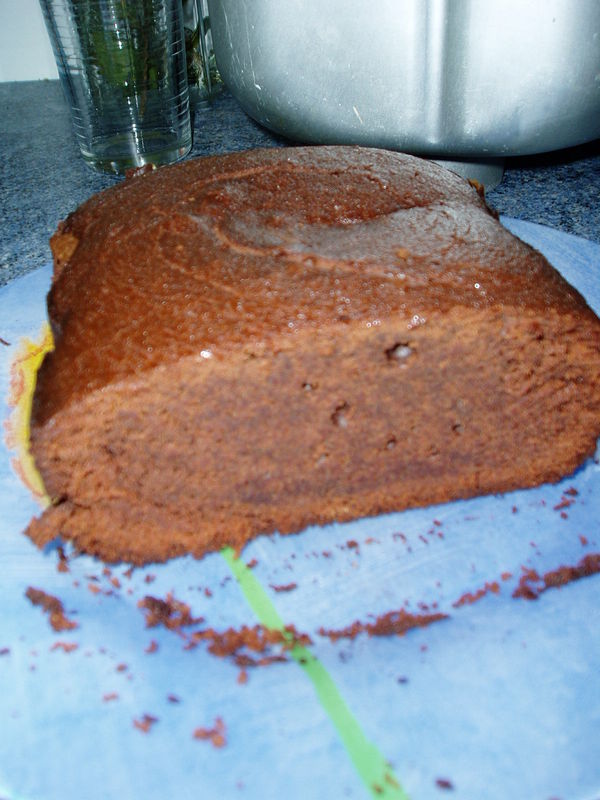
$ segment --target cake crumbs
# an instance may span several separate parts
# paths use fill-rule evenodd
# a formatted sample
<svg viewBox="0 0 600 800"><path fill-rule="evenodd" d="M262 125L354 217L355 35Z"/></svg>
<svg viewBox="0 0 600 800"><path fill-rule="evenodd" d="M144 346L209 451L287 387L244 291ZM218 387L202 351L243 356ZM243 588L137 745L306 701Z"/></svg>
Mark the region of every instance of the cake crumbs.
<svg viewBox="0 0 600 800"><path fill-rule="evenodd" d="M513 598L520 598L530 600L536 600L544 592L552 588L559 588L569 583L600 572L600 553L587 555L574 566L563 566L540 575L535 569L522 567L523 573L516 588L512 594Z"/></svg>
<svg viewBox="0 0 600 800"><path fill-rule="evenodd" d="M171 693L167 695L167 701L172 704L178 704L181 702L180 698L176 695L172 693Z"/></svg>
<svg viewBox="0 0 600 800"><path fill-rule="evenodd" d="M437 778L435 782L436 787L443 790L454 790L454 786L452 782L446 778Z"/></svg>
<svg viewBox="0 0 600 800"><path fill-rule="evenodd" d="M146 613L146 627L155 627L159 625L178 633L185 641L184 649L191 650L203 642L207 643L208 652L222 658L232 658L235 664L243 670L252 667L287 661L286 652L297 645L306 646L312 644L310 637L297 631L293 625L289 625L280 630L268 628L260 624L250 627L245 625L238 629L230 628L223 631L201 627L204 621L204 617L193 617L189 605L176 600L170 593L165 600L147 595L137 605ZM185 630L190 627L195 629Z"/></svg>
<svg viewBox="0 0 600 800"><path fill-rule="evenodd" d="M490 593L497 594L500 592L500 587L497 581L487 582L482 587L473 593L469 592L464 593L459 599L451 604L455 609L467 604L472 604Z"/></svg>
<svg viewBox="0 0 600 800"><path fill-rule="evenodd" d="M133 722L134 727L144 733L149 733L153 725L159 721L158 718L152 715L146 713L139 719L134 719Z"/></svg>
<svg viewBox="0 0 600 800"><path fill-rule="evenodd" d="M26 596L34 606L40 606L44 612L48 614L51 627L57 632L68 630L72 630L78 627L77 623L66 616L62 602L56 597L49 594L40 589L29 586L25 593Z"/></svg>
<svg viewBox="0 0 600 800"><path fill-rule="evenodd" d="M560 502L553 507L553 510L558 511L569 507L575 502L573 499L565 497L564 498L564 494Z"/></svg>
<svg viewBox="0 0 600 800"><path fill-rule="evenodd" d="M168 593L166 600L148 595L138 602L138 607L144 610L146 615L146 626L150 628L162 625L171 630L176 630L181 628L198 624L204 621L203 617L193 617L189 605L175 599L171 593Z"/></svg>
<svg viewBox="0 0 600 800"><path fill-rule="evenodd" d="M105 693L102 697L102 701L105 702L111 702L115 701L119 699L119 694L116 692L108 692L110 693Z"/></svg>
<svg viewBox="0 0 600 800"><path fill-rule="evenodd" d="M386 783L390 785L396 789L400 789L400 784L392 773L386 770L384 774L384 779ZM392 769L392 765L390 762L386 762L389 769Z"/></svg>
<svg viewBox="0 0 600 800"><path fill-rule="evenodd" d="M145 653L150 654L157 652L159 648L159 646L156 640L151 640L147 647L145 649Z"/></svg>
<svg viewBox="0 0 600 800"><path fill-rule="evenodd" d="M57 571L61 573L66 573L70 571L68 560L63 547L59 546L57 549L58 558L57 567Z"/></svg>
<svg viewBox="0 0 600 800"><path fill-rule="evenodd" d="M201 641L209 641L208 650L211 654L221 657L233 657L234 663L243 669L255 666L262 666L286 661L285 652L297 645L306 646L312 644L310 637L297 631L293 625L285 626L284 630L272 629L258 624L252 627L243 626L239 629L229 628L222 632L218 632L211 628L195 631L190 637L192 643L197 643ZM274 654L270 652L275 646L280 650ZM256 654L261 657L252 656L248 653Z"/></svg>
<svg viewBox="0 0 600 800"><path fill-rule="evenodd" d="M290 582L292 583L278 585L270 584L270 588L274 591L279 593L284 592L288 592L292 591L297 588L297 582Z"/></svg>
<svg viewBox="0 0 600 800"><path fill-rule="evenodd" d="M64 651L65 653L69 653L74 651L78 648L78 644L70 642L58 641L51 646L53 647L49 648L53 651L60 649Z"/></svg>
<svg viewBox="0 0 600 800"><path fill-rule="evenodd" d="M321 627L318 631L320 635L325 636L334 642L341 638L348 638L353 639L360 634L365 632L371 636L388 636L393 635L402 636L410 630L419 627L425 627L435 622L448 618L448 615L442 613L426 614L412 614L402 609L396 611L391 611L376 618L374 622L362 622L357 620L345 628L338 630L332 630Z"/></svg>
<svg viewBox="0 0 600 800"><path fill-rule="evenodd" d="M223 748L226 744L226 727L221 717L216 717L212 728L197 727L193 733L193 738L199 740L205 740L210 741L215 748Z"/></svg>

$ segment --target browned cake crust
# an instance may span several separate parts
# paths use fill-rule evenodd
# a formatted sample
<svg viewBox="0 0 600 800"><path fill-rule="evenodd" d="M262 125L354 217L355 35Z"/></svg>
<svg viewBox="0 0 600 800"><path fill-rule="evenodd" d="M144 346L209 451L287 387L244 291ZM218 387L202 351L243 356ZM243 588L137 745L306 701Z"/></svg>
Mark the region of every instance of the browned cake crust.
<svg viewBox="0 0 600 800"><path fill-rule="evenodd" d="M504 230L469 184L436 165L400 154L352 147L268 149L191 161L131 179L90 199L62 224L52 240L56 272L47 304L57 346L41 367L33 407L32 449L53 504L27 531L40 545L59 534L104 560L140 563L191 553L198 556L227 544L238 547L261 532L293 532L306 526L558 480L593 452L600 427L600 323L580 297L539 254Z"/></svg>

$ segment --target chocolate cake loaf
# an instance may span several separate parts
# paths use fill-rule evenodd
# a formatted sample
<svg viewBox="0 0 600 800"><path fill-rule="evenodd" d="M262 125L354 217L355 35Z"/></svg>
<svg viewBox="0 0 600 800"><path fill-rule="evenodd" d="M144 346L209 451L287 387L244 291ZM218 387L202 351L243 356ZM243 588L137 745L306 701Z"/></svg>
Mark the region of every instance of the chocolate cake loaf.
<svg viewBox="0 0 600 800"><path fill-rule="evenodd" d="M92 198L62 223L51 241L56 267L47 304L56 346L40 369L32 412L31 447L53 504L27 530L39 545L59 535L107 561L150 562L189 553L199 556L228 544L238 548L258 533L299 531L305 526L557 481L593 453L600 428L600 323L579 294L536 252L505 231L471 185L435 164L401 154L353 147L311 147L254 151L190 161L132 178Z"/></svg>

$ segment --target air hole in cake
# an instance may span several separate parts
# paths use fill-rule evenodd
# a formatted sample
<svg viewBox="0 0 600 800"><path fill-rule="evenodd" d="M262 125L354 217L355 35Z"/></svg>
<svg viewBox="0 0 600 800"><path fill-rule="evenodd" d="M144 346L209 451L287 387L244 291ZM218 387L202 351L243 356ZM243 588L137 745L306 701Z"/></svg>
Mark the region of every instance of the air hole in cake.
<svg viewBox="0 0 600 800"><path fill-rule="evenodd" d="M532 337L536 341L540 341L540 342L544 341L545 337L543 329L541 325L536 321L532 321L529 327L529 330Z"/></svg>
<svg viewBox="0 0 600 800"><path fill-rule="evenodd" d="M392 436L388 438L388 439L385 446L387 450L391 450L395 448L397 441L395 436Z"/></svg>
<svg viewBox="0 0 600 800"><path fill-rule="evenodd" d="M317 389L318 388L318 384L316 383L312 383L307 381L302 383L302 389L307 392L310 392Z"/></svg>
<svg viewBox="0 0 600 800"><path fill-rule="evenodd" d="M385 352L386 356L389 361L394 361L401 362L405 360L414 353L413 347L407 342L398 342L386 349Z"/></svg>
<svg viewBox="0 0 600 800"><path fill-rule="evenodd" d="M348 426L348 418L346 412L348 411L349 407L348 403L344 401L344 402L338 405L335 409L331 416L331 419L334 425L345 428Z"/></svg>
<svg viewBox="0 0 600 800"><path fill-rule="evenodd" d="M452 425L452 432L458 435L461 435L463 431L463 427L461 423L457 422Z"/></svg>

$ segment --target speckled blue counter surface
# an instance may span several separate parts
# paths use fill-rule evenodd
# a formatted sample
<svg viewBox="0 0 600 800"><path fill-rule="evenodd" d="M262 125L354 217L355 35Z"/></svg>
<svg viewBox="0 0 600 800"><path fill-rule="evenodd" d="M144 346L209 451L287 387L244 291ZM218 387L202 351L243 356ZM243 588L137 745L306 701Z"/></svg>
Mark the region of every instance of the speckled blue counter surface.
<svg viewBox="0 0 600 800"><path fill-rule="evenodd" d="M114 183L116 179L95 173L82 162L72 135L69 115L58 81L0 83L0 285L49 261L51 257L48 241L58 222L92 194ZM600 243L600 140L590 144L557 153L507 160L503 182L488 194L488 203L502 214L547 225ZM286 143L250 120L226 91L208 106L196 110L194 144L191 157Z"/></svg>

